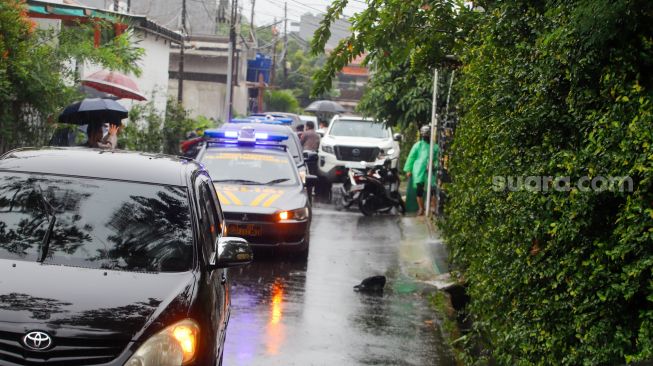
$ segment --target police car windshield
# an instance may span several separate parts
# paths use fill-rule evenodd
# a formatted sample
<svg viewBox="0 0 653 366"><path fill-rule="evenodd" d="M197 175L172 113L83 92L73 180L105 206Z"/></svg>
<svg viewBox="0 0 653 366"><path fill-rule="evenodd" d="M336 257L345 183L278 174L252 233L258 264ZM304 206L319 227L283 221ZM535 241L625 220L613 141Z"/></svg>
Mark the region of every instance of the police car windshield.
<svg viewBox="0 0 653 366"><path fill-rule="evenodd" d="M297 184L297 179L294 171L295 167L288 157L284 155L276 153L262 153L251 151L240 151L216 149L209 149L203 157L202 162L206 167L210 174L214 182L224 182L240 184L265 185L293 185Z"/></svg>
<svg viewBox="0 0 653 366"><path fill-rule="evenodd" d="M376 123L372 121L348 120L341 119L334 121L329 134L333 136L358 137L379 138L388 138L388 131L382 123Z"/></svg>

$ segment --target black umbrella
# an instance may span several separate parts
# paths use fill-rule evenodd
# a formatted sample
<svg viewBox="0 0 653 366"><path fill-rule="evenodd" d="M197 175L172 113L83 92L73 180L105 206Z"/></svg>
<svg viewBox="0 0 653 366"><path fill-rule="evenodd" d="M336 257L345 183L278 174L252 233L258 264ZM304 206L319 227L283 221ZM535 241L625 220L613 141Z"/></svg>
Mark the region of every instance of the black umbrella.
<svg viewBox="0 0 653 366"><path fill-rule="evenodd" d="M338 103L333 101L327 100L320 100L312 103L304 110L308 112L323 113L342 113L346 110Z"/></svg>
<svg viewBox="0 0 653 366"><path fill-rule="evenodd" d="M128 111L120 104L114 100L99 98L87 98L79 102L72 104L65 108L57 120L62 123L77 124L82 125L94 122L103 123L121 124L121 120L128 116Z"/></svg>

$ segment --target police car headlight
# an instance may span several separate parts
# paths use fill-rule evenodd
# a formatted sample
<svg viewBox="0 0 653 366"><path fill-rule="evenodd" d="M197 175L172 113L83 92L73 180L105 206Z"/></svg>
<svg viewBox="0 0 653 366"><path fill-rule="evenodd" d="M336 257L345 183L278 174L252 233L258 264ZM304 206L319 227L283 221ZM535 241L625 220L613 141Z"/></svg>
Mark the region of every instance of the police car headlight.
<svg viewBox="0 0 653 366"><path fill-rule="evenodd" d="M324 144L322 144L321 148L323 152L331 154L334 154L334 150L333 146Z"/></svg>
<svg viewBox="0 0 653 366"><path fill-rule="evenodd" d="M194 361L196 357L199 333L199 327L197 323L190 319L185 319L167 328L150 338L138 348L134 354L127 362L124 366L181 366L186 365Z"/></svg>
<svg viewBox="0 0 653 366"><path fill-rule="evenodd" d="M307 208L294 209L296 210L284 211L278 212L277 216L278 222L289 222L304 221L308 219L309 212Z"/></svg>

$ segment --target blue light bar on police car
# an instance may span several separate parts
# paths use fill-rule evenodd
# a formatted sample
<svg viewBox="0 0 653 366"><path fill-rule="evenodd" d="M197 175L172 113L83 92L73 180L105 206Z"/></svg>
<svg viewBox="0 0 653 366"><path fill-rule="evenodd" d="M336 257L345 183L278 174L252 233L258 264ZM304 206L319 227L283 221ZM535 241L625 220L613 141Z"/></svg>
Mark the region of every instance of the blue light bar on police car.
<svg viewBox="0 0 653 366"><path fill-rule="evenodd" d="M258 143L271 142L279 142L287 140L289 136L272 134L265 132L253 132L252 136L252 129L232 130L216 129L218 130L205 130L204 133L205 138L219 142L235 143L240 142L245 143L249 142L250 143L254 142Z"/></svg>

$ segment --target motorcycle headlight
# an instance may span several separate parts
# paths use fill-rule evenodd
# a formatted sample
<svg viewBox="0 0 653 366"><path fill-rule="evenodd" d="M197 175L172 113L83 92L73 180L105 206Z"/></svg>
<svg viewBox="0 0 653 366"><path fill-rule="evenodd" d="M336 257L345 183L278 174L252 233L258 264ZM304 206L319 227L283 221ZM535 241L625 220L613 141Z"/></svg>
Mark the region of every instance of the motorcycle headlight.
<svg viewBox="0 0 653 366"><path fill-rule="evenodd" d="M333 146L324 144L322 144L321 148L323 152L331 154L334 154L334 151Z"/></svg>
<svg viewBox="0 0 653 366"><path fill-rule="evenodd" d="M199 327L197 323L190 319L185 319L167 328L153 336L143 343L134 354L127 362L124 366L181 366L186 365L193 361L196 357L199 333Z"/></svg>
<svg viewBox="0 0 653 366"><path fill-rule="evenodd" d="M286 211L282 211L278 212L277 217L279 222L289 222L304 221L308 219L309 212L308 208L304 207L304 208Z"/></svg>

